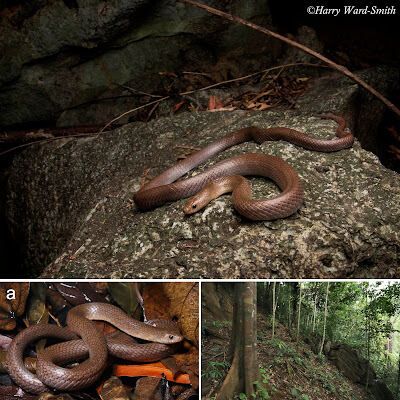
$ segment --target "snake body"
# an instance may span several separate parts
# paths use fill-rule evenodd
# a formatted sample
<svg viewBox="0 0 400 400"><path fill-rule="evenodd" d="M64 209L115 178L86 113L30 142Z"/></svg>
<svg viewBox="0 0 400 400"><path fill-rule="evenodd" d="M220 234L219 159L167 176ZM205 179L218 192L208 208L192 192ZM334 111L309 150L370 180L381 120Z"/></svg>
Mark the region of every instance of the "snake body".
<svg viewBox="0 0 400 400"><path fill-rule="evenodd" d="M155 326L132 319L119 308L110 304L102 303L87 303L75 307L68 312L67 321L68 328L51 325L35 325L21 331L12 341L8 350L6 363L9 374L16 383L27 392L34 393L41 393L53 388L61 390L77 390L91 385L100 377L107 365L108 354L125 359L138 362L147 362L159 360L171 354L171 348L167 345L177 343L183 339L173 322L161 321ZM36 376L28 371L24 365L23 358L24 349L31 343L42 338L56 338L66 341L51 346L38 353ZM123 332L130 336L156 343L138 344L120 333L105 337L102 332L98 330L92 320L102 320L110 323ZM89 354L89 358L74 368L65 368L58 365L86 358Z"/></svg>
<svg viewBox="0 0 400 400"><path fill-rule="evenodd" d="M346 121L341 117L329 113L320 116L324 119L332 119L338 124L335 138L330 140L318 139L296 130L284 127L261 128L253 127L244 128L229 134L214 142L171 167L153 179L134 194L134 200L139 210L149 210L160 206L166 203L195 195L184 207L185 214L190 214L203 208L208 202L222 194L232 190L233 206L240 214L251 220L272 220L289 216L298 210L303 202L303 188L297 173L290 165L280 158L274 156L251 153L238 156L219 162L206 171L195 176L184 180L177 180L189 171L213 156L235 145L249 141L254 141L260 144L266 141L284 140L309 150L324 152L332 152L351 147L354 141L353 135L346 127ZM251 188L249 182L241 175L255 175L267 177L276 183L282 192L276 198L256 200L251 198Z"/></svg>

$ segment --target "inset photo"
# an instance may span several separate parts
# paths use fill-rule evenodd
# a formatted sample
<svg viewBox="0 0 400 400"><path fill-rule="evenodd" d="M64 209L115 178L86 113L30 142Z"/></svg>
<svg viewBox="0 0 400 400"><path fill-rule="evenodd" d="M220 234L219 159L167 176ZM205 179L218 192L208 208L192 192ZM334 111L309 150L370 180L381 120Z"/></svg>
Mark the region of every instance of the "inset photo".
<svg viewBox="0 0 400 400"><path fill-rule="evenodd" d="M284 282L268 282L202 283L202 399L209 400L248 399L273 400L394 400L399 398L400 372L400 281Z"/></svg>
<svg viewBox="0 0 400 400"><path fill-rule="evenodd" d="M0 398L4 400L18 399L27 400L118 400L198 400L199 372L199 345L198 334L199 288L197 282L179 282L147 283L113 281L109 282L48 283L40 282L0 283L0 336L1 342L0 375Z"/></svg>

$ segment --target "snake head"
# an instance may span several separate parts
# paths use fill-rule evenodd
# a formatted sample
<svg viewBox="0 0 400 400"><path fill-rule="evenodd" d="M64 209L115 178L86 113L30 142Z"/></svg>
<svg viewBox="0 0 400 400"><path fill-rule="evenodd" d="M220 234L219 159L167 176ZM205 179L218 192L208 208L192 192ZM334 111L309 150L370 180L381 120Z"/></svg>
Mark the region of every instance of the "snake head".
<svg viewBox="0 0 400 400"><path fill-rule="evenodd" d="M181 334L173 333L170 332L165 334L164 341L165 344L172 344L180 342L183 340L183 336Z"/></svg>
<svg viewBox="0 0 400 400"><path fill-rule="evenodd" d="M201 210L207 206L210 202L212 199L209 194L208 188L206 187L195 195L188 199L183 208L183 210L186 215L190 215L195 213Z"/></svg>
<svg viewBox="0 0 400 400"><path fill-rule="evenodd" d="M147 338L151 341L164 344L173 344L181 342L184 338L177 328L174 327L174 329L161 329L161 332L158 332L156 336L152 338Z"/></svg>
<svg viewBox="0 0 400 400"><path fill-rule="evenodd" d="M157 319L153 320L147 320L146 324L154 327L159 329L159 332L157 332L155 337L149 338L148 339L155 342L166 344L172 344L180 342L184 339L183 335L180 332L178 325L174 321L168 320Z"/></svg>

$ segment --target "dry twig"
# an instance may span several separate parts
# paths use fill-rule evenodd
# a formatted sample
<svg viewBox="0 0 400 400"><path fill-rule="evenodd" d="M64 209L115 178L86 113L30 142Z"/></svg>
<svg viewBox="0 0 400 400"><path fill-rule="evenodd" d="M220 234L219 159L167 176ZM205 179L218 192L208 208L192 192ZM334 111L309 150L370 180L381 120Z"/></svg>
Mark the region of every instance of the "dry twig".
<svg viewBox="0 0 400 400"><path fill-rule="evenodd" d="M179 0L179 1L204 10L212 14L219 16L236 23L246 26L282 41L300 50L317 58L325 63L330 67L340 72L357 83L381 101L392 111L398 116L400 117L400 109L396 107L396 106L380 93L356 75L351 72L344 66L338 64L317 52L297 42L263 27L241 18L198 2L194 0Z"/></svg>
<svg viewBox="0 0 400 400"><path fill-rule="evenodd" d="M248 79L252 77L260 74L264 74L273 70L286 68L294 66L307 66L323 68L326 66L316 64L308 63L290 63L269 68L250 74L244 76L223 81L197 89L192 90L179 93L179 95L183 97L196 92L202 91L224 85L230 83ZM98 132L99 134L103 132L109 126L123 117L132 113L138 110L157 103L161 102L170 98L170 96L165 96L150 102L138 107L129 110L121 114L110 121Z"/></svg>

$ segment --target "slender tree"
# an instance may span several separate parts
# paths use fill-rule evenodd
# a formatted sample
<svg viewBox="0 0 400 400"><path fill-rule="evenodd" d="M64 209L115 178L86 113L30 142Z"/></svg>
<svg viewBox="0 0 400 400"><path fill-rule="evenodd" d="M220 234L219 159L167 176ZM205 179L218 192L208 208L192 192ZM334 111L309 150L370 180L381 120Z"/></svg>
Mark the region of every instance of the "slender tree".
<svg viewBox="0 0 400 400"><path fill-rule="evenodd" d="M320 355L322 354L325 342L326 332L326 324L328 312L328 304L329 290L329 286L330 282L328 281L327 283L325 299L324 312L323 332L321 344L319 353Z"/></svg>
<svg viewBox="0 0 400 400"><path fill-rule="evenodd" d="M276 308L276 283L274 280L272 288L272 339L274 338L275 332L275 326Z"/></svg>
<svg viewBox="0 0 400 400"><path fill-rule="evenodd" d="M400 399L400 353L398 356L397 377L397 381L396 394L396 398L399 399Z"/></svg>
<svg viewBox="0 0 400 400"><path fill-rule="evenodd" d="M288 328L290 333L291 333L292 323L291 306L291 293L289 290L288 295Z"/></svg>
<svg viewBox="0 0 400 400"><path fill-rule="evenodd" d="M244 393L248 398L252 398L255 390L254 383L258 378L258 369L256 348L257 338L256 320L257 294L257 287L255 282L235 283L235 301L233 313L231 344L231 366L219 391L216 397L217 400L229 400L234 398L235 394Z"/></svg>
<svg viewBox="0 0 400 400"><path fill-rule="evenodd" d="M317 291L315 292L314 301L313 315L312 324L312 332L315 332L316 321L317 307Z"/></svg>
<svg viewBox="0 0 400 400"><path fill-rule="evenodd" d="M369 301L369 283L367 283L366 286L365 296L366 302L366 330L367 358L368 362L367 367L367 373L366 384L365 386L367 391L369 385L370 373L370 349L371 345L370 334L370 322Z"/></svg>
<svg viewBox="0 0 400 400"><path fill-rule="evenodd" d="M300 281L299 286L299 299L297 307L298 308L297 311L298 311L297 316L297 327L296 338L296 342L298 342L300 333L300 329L301 313L301 308L303 291L302 290L302 284Z"/></svg>

